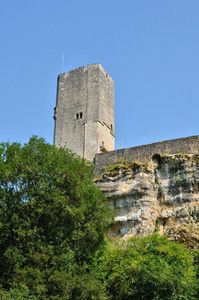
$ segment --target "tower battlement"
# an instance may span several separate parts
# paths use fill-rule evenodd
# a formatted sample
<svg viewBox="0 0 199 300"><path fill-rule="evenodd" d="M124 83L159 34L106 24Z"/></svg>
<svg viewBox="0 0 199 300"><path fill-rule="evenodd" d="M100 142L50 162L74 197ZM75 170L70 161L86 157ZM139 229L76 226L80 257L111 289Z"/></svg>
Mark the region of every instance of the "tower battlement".
<svg viewBox="0 0 199 300"><path fill-rule="evenodd" d="M97 63L95 64L89 64L88 63L87 68L84 66L74 69L69 71L68 74L64 72L64 73L59 74L58 78L61 77L64 79L67 79L68 77L77 76L83 76L81 75L85 72L88 72L90 70L100 70L102 74L103 72L106 79L114 82L114 81L111 77L101 65L102 64Z"/></svg>

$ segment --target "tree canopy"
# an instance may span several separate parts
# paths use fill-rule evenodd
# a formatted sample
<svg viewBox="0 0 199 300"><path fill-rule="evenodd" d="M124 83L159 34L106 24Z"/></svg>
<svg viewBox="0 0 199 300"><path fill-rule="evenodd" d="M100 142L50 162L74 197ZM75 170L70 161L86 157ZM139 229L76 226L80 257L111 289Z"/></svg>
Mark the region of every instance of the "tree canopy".
<svg viewBox="0 0 199 300"><path fill-rule="evenodd" d="M96 264L97 273L99 277L103 281L106 288L109 299L120 300L138 300L143 299L152 300L157 300L198 299L199 295L198 268L198 252L195 253L195 260L188 249L184 248L182 244L169 241L167 237L155 234L146 237L129 239L127 243L120 240L116 245L115 243L107 245L106 250L97 257Z"/></svg>
<svg viewBox="0 0 199 300"><path fill-rule="evenodd" d="M1 143L0 148L0 284L5 289L13 288L13 284L25 288L32 292L39 299L61 299L76 299L75 292L78 296L77 285L81 286L80 277L84 274L93 254L104 238L104 234L111 219L111 213L106 199L93 182L92 165L66 149L59 149L45 142L44 139L33 136L27 144L22 145L18 143ZM80 276L75 279L75 273Z"/></svg>

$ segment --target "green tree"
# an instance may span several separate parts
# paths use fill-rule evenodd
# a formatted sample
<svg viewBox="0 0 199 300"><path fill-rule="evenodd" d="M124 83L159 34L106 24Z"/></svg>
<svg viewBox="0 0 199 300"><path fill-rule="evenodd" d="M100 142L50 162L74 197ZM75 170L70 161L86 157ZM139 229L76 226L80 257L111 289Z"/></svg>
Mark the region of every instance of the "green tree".
<svg viewBox="0 0 199 300"><path fill-rule="evenodd" d="M170 242L166 237L161 237L155 234L154 235L142 238L135 238L131 239L127 242L122 243L120 239L118 244L109 245L104 252L100 253L95 262L95 268L104 284L109 295L109 299L119 300L160 299L176 299L198 299L198 282L196 276L196 272L193 261L193 255L179 243ZM194 262L197 263L197 257Z"/></svg>
<svg viewBox="0 0 199 300"><path fill-rule="evenodd" d="M22 295L15 299L25 299L31 295L41 299L104 299L104 290L100 282L95 279L89 271L89 265L93 255L103 241L105 232L111 220L112 215L105 198L93 182L92 167L89 163L67 150L50 145L41 138L33 136L27 144L22 145L18 143L1 143L0 148L0 284L3 288L2 293L9 291L11 299L13 293ZM90 278L90 284L84 285L86 278Z"/></svg>

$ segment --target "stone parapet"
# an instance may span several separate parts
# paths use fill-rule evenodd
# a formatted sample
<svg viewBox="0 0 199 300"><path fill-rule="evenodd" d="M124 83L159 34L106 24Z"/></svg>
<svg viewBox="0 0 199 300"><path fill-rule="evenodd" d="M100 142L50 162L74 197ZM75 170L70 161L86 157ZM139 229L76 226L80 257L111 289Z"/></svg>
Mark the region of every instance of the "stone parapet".
<svg viewBox="0 0 199 300"><path fill-rule="evenodd" d="M163 153L174 154L178 152L193 153L199 153L199 135L182 138L170 140L163 141L155 143L128 148L111 151L104 153L99 153L95 155L95 164L96 168L95 172L99 174L101 169L109 164L123 161L127 160L134 161L147 162L151 159L154 154L158 154L162 155Z"/></svg>

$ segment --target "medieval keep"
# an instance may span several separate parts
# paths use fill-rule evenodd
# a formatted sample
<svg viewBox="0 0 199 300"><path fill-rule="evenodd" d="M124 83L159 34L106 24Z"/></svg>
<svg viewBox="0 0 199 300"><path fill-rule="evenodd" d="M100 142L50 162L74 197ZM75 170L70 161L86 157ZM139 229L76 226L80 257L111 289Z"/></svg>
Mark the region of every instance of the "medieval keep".
<svg viewBox="0 0 199 300"><path fill-rule="evenodd" d="M58 75L56 106L54 110L55 129L54 130L54 144L58 147L65 147L70 149L79 155L91 161L93 161L95 154L114 150L114 142L115 138L114 133L114 81L106 72L100 64L91 64L86 67L81 67L68 72L68 75L65 73Z"/></svg>

